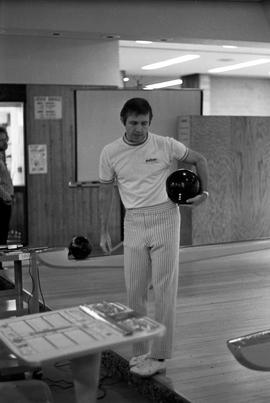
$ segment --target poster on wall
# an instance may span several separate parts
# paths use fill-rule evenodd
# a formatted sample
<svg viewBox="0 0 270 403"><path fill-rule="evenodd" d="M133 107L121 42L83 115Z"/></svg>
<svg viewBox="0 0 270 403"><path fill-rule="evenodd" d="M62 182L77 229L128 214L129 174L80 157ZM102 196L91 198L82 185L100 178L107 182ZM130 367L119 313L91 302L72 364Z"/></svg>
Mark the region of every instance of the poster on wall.
<svg viewBox="0 0 270 403"><path fill-rule="evenodd" d="M45 144L31 144L28 146L29 160L29 174L46 174L47 172L47 145Z"/></svg>
<svg viewBox="0 0 270 403"><path fill-rule="evenodd" d="M60 96L38 96L34 97L34 115L36 120L41 120L39 119L47 120L62 119L62 97Z"/></svg>

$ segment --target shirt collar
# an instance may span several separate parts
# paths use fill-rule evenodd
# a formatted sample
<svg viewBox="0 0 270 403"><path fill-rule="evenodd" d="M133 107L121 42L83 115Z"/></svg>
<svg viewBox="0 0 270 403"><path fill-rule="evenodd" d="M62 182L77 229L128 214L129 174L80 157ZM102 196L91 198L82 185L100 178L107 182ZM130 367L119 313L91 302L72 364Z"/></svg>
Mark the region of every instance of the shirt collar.
<svg viewBox="0 0 270 403"><path fill-rule="evenodd" d="M148 132L146 137L144 141L138 144L135 144L131 142L129 142L126 136L126 132L123 137L123 141L127 144L131 146L139 146L143 144L148 140L149 136L149 132Z"/></svg>

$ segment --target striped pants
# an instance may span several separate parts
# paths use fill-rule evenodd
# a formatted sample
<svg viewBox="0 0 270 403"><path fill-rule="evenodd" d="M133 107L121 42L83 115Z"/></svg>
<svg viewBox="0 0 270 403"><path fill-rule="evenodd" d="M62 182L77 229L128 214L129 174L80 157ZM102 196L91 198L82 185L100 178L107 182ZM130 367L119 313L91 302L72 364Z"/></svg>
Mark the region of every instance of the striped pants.
<svg viewBox="0 0 270 403"><path fill-rule="evenodd" d="M152 358L163 359L170 358L172 353L175 322L175 314L178 283L179 259L180 229L180 214L178 206L170 201L154 206L135 209L127 209L124 222L124 262L125 278L128 301L128 305L143 315L147 315L147 301L149 285L152 283L154 291L154 296L155 320L166 326L166 332L164 336L160 338L155 338L151 344L150 354ZM149 351L149 343L143 342L134 344L133 349L134 355L140 355Z"/></svg>

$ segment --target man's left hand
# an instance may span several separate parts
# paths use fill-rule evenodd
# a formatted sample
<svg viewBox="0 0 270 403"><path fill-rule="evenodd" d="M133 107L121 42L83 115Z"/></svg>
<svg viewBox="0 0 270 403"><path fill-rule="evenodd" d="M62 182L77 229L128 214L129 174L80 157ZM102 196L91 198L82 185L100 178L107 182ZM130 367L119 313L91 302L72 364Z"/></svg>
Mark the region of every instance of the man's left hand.
<svg viewBox="0 0 270 403"><path fill-rule="evenodd" d="M194 206L196 206L207 200L208 196L208 194L206 193L201 193L196 196L187 200L186 201L187 205Z"/></svg>

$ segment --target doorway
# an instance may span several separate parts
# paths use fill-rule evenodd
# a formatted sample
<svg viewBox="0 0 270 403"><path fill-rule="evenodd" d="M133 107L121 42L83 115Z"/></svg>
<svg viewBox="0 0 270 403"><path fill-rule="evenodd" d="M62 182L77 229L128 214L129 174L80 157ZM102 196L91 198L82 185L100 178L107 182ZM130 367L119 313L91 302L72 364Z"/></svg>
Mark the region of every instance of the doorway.
<svg viewBox="0 0 270 403"><path fill-rule="evenodd" d="M0 102L0 125L5 127L8 133L9 139L8 147L6 151L6 164L11 176L14 188L14 199L8 239L8 244L21 243L24 245L27 244L27 231L26 198L26 186L25 163L25 140L24 117L24 103L20 102Z"/></svg>

